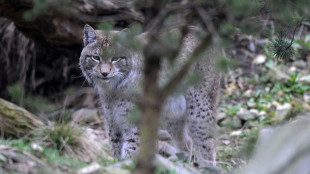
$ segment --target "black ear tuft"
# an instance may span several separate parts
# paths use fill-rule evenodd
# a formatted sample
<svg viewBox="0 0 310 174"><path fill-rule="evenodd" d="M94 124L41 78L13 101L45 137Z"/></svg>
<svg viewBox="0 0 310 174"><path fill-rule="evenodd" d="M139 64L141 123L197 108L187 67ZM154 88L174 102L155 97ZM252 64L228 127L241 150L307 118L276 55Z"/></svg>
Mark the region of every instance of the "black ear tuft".
<svg viewBox="0 0 310 174"><path fill-rule="evenodd" d="M98 35L97 33L90 25L86 24L84 28L84 36L83 40L84 42L84 46L86 46L91 43L93 42L97 39Z"/></svg>

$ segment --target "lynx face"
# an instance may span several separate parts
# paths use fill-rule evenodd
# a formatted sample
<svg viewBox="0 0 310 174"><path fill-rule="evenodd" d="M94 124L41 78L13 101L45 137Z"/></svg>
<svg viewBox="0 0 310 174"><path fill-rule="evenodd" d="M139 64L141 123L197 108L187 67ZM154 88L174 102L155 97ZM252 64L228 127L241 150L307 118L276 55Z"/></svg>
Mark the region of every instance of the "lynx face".
<svg viewBox="0 0 310 174"><path fill-rule="evenodd" d="M126 80L130 72L132 64L132 56L128 50L123 47L119 43L117 44L112 43L111 38L103 36L100 32L93 29L90 26L86 25L84 31L84 47L81 54L80 61L80 66L84 75L88 81L94 85L99 85L102 87L116 88L122 85Z"/></svg>

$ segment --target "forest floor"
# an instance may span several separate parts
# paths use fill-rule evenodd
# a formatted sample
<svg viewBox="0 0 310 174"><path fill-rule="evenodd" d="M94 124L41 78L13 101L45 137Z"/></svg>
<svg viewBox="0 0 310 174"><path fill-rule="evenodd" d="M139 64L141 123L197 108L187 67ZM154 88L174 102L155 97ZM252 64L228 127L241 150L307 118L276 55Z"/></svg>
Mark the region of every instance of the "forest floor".
<svg viewBox="0 0 310 174"><path fill-rule="evenodd" d="M219 172L224 173L229 173L243 168L247 163L255 149L255 145L261 131L271 127L276 127L301 117L310 117L310 34L297 40L292 45L296 53L291 59L285 60L274 57L272 53L271 42L265 39L257 39L251 36L243 35L234 37L234 46L227 50L232 57L230 61L232 65L229 70L223 73L221 95L219 102L218 113L217 157ZM0 139L0 173L112 173L128 173L136 166L127 160L125 164L112 158L110 153L111 149L107 140L100 117L99 104L93 101L98 101L93 90L89 87L77 88L73 87L66 90L64 94L57 95L63 96L59 106L41 97L35 96L23 96L23 106L43 119L46 124L43 128L39 128L28 135L18 139ZM17 104L21 103L22 91L18 86L8 88L12 98ZM177 166L182 159L171 158L167 161ZM156 173L179 173L173 170L169 171L159 168ZM183 163L191 168L196 171L195 165L188 163ZM202 173L210 173L210 170L201 170ZM187 167L181 166L187 171L192 171Z"/></svg>

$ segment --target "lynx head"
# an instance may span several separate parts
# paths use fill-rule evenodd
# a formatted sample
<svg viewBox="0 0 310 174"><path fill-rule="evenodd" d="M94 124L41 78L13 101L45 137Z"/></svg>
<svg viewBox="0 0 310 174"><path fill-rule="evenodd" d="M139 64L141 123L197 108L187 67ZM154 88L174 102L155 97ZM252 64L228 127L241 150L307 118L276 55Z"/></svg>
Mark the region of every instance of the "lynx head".
<svg viewBox="0 0 310 174"><path fill-rule="evenodd" d="M84 32L84 47L81 54L80 59L80 67L84 75L88 82L92 84L96 87L103 88L116 88L124 84L130 73L132 69L132 65L134 60L134 56L132 52L126 49L126 47L121 45L121 43L113 43L113 37L117 36L122 31L115 32L111 32L107 35L103 31L95 30L91 27L89 25L85 25Z"/></svg>

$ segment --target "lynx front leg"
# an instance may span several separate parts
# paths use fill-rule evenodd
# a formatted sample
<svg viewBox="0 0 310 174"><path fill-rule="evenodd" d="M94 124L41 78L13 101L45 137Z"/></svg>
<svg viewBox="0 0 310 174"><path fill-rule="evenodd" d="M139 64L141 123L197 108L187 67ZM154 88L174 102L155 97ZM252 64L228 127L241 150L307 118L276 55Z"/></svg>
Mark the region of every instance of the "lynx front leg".
<svg viewBox="0 0 310 174"><path fill-rule="evenodd" d="M185 124L185 119L182 118L178 119L172 118L167 118L167 123L166 128L169 133L172 137L173 141L175 145L180 151L184 151L189 153L189 159L191 156L192 146L192 142L190 137L188 136L188 132L187 128Z"/></svg>
<svg viewBox="0 0 310 174"><path fill-rule="evenodd" d="M139 134L140 136L139 130L137 127L133 126L129 126L123 130L123 143L121 151L121 158L124 159L130 158L136 155L137 151L138 151L138 147L140 143L140 139Z"/></svg>
<svg viewBox="0 0 310 174"><path fill-rule="evenodd" d="M189 153L189 158L191 155L192 145L190 137L188 135L188 131L185 123L186 121L186 101L184 95L179 95L181 96L177 96L169 97L165 103L165 107L163 109L162 114L164 122L164 125L174 141L174 143L180 151L184 151Z"/></svg>
<svg viewBox="0 0 310 174"><path fill-rule="evenodd" d="M122 134L120 130L116 127L110 126L108 131L110 143L111 143L113 155L114 157L120 159L121 157L122 140Z"/></svg>

